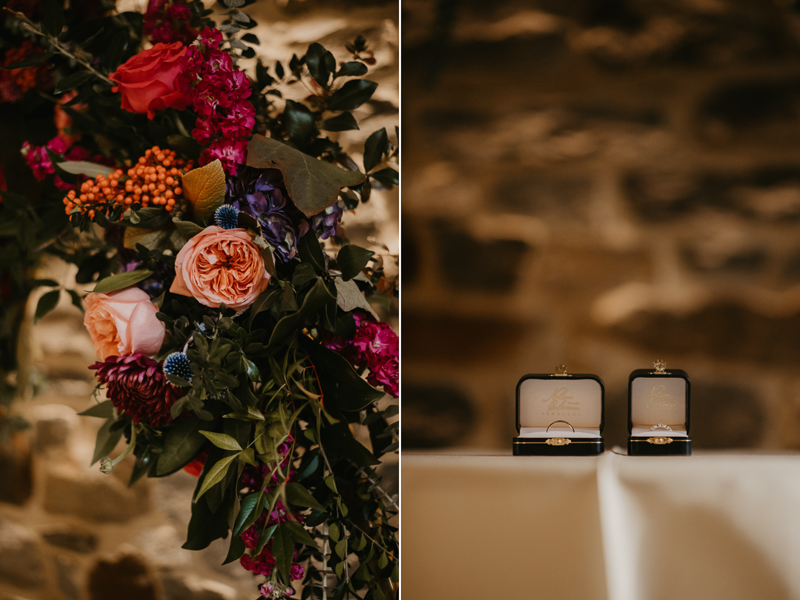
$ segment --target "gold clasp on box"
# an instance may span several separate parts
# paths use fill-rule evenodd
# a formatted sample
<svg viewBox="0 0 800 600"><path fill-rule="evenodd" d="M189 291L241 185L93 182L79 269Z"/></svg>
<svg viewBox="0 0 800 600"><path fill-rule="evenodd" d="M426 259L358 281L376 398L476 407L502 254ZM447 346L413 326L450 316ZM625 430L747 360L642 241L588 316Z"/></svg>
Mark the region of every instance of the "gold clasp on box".
<svg viewBox="0 0 800 600"><path fill-rule="evenodd" d="M646 440L648 443L658 445L664 445L672 443L672 438L668 437L653 437Z"/></svg>
<svg viewBox="0 0 800 600"><path fill-rule="evenodd" d="M571 440L567 438L548 438L545 443L552 446L563 446L571 444Z"/></svg>

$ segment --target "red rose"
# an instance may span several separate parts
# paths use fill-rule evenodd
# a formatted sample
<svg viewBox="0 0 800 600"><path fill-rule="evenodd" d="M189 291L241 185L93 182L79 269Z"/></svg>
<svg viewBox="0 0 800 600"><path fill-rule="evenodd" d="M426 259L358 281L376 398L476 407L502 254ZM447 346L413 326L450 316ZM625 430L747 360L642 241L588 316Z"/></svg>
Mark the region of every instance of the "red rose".
<svg viewBox="0 0 800 600"><path fill-rule="evenodd" d="M153 119L156 111L172 107L182 111L188 106L188 99L176 88L176 80L181 68L182 59L186 52L186 48L179 41L171 44L158 43L151 48L143 51L132 57L110 75L110 79L119 85L112 88L113 92L122 91L122 108L130 112L141 114L147 113L148 119Z"/></svg>

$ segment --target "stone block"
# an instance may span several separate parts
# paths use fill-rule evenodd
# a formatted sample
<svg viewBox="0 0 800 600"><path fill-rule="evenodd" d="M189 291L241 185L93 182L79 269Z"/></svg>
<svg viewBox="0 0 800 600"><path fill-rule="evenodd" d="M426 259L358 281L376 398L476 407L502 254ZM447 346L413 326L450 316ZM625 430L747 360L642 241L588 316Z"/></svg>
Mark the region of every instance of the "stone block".
<svg viewBox="0 0 800 600"><path fill-rule="evenodd" d="M567 221L571 224L578 223L587 224L590 218L590 204L593 181L584 175L576 174L563 174L555 175L551 173L535 171L504 178L499 182L491 199L494 208L501 211L533 216L545 219Z"/></svg>
<svg viewBox="0 0 800 600"><path fill-rule="evenodd" d="M80 600L82 597L81 588L80 573L78 565L73 559L63 555L55 555L52 557L53 569L55 576L55 585L61 595L71 600Z"/></svg>
<svg viewBox="0 0 800 600"><path fill-rule="evenodd" d="M97 539L95 535L90 532L66 526L56 525L44 531L42 535L45 542L52 546L69 550L83 554L87 554L93 552L97 547Z"/></svg>
<svg viewBox="0 0 800 600"><path fill-rule="evenodd" d="M23 505L30 497L33 491L32 457L27 432L12 433L6 440L0 440L0 482L0 502L4 502L17 505Z"/></svg>
<svg viewBox="0 0 800 600"><path fill-rule="evenodd" d="M457 445L469 435L477 423L477 412L471 400L464 391L454 386L404 381L403 398L402 433L403 447L409 449L422 449L439 448Z"/></svg>
<svg viewBox="0 0 800 600"><path fill-rule="evenodd" d="M755 391L745 386L722 381L691 380L691 433L694 448L701 449L755 448L759 446L765 431L766 421L766 411Z"/></svg>
<svg viewBox="0 0 800 600"><path fill-rule="evenodd" d="M165 600L236 600L237 594L235 589L223 583L208 579L200 579L195 576L185 575L170 571L164 571L161 578ZM254 581L254 595L256 586Z"/></svg>
<svg viewBox="0 0 800 600"><path fill-rule="evenodd" d="M0 517L0 581L25 589L39 589L46 583L42 575L44 568L44 563L38 537L32 530L17 522L5 517Z"/></svg>
<svg viewBox="0 0 800 600"><path fill-rule="evenodd" d="M80 469L74 466L53 464L49 466L45 478L44 507L49 513L73 515L89 521L100 522L122 522L127 521L148 511L150 507L148 486L146 481L141 481L129 489L117 476L101 474L96 466L90 469Z"/></svg>
<svg viewBox="0 0 800 600"><path fill-rule="evenodd" d="M90 571L88 581L89 594L90 600L158 600L159 596L157 591L158 583L151 569L144 560L133 554L123 553L117 556L98 559Z"/></svg>
<svg viewBox="0 0 800 600"><path fill-rule="evenodd" d="M151 563L156 565L160 568L187 567L191 564L191 553L181 548L185 540L185 529L187 522L179 534L175 527L167 525L145 530L137 534L133 542L140 550L143 556ZM189 499L184 500L189 503Z"/></svg>
<svg viewBox="0 0 800 600"><path fill-rule="evenodd" d="M32 423L34 430L34 450L41 452L50 449L64 448L70 437L79 426L80 418L72 408L61 404L34 405L26 413L26 418Z"/></svg>

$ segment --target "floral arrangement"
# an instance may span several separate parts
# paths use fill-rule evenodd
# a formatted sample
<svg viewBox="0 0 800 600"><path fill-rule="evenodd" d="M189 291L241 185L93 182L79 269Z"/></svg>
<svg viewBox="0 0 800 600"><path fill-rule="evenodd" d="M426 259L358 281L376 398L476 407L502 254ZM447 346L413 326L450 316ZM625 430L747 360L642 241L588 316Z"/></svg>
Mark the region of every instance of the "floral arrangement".
<svg viewBox="0 0 800 600"><path fill-rule="evenodd" d="M377 84L362 78L375 62L363 37L347 46L353 60L339 63L325 47L313 43L305 54L271 70L258 59L252 78L240 67L242 59L253 58L259 41L240 0L228 0L219 25L199 1L151 0L145 14L114 12L102 4L45 0L6 10L4 73L0 93L7 103L33 93L50 100L51 128L18 149L38 187L35 194L2 190L0 238L28 248L34 238L40 250L77 264L77 283L94 285L85 298L48 280L29 280L28 287L50 286L37 305L37 319L51 311L65 291L82 311L99 360L90 366L105 397L82 414L103 419L93 458L107 474L124 458L135 461L131 484L143 477L165 477L183 469L198 477L184 549L202 549L220 537L229 540L226 563L236 561L259 578L254 587L261 597L346 598L380 599L396 597L398 576L397 503L382 490L375 468L383 454L397 452L397 404L384 399L398 396L398 336L376 313L396 307L397 283L383 267L397 258L377 242L374 251L349 243L341 221L346 212L369 200L372 189L387 189L398 183L397 150L383 128L366 139L362 170L335 140L335 133L359 128L353 111L371 99ZM281 91L299 82L312 92L293 101ZM123 437L128 448L117 458L108 457ZM47 208L32 215L31 206Z"/></svg>

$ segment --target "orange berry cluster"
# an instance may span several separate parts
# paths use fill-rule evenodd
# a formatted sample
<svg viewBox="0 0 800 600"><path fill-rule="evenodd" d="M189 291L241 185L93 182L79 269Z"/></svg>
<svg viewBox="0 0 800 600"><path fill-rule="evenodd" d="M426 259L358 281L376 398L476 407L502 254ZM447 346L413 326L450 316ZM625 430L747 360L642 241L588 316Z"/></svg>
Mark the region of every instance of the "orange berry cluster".
<svg viewBox="0 0 800 600"><path fill-rule="evenodd" d="M93 219L98 209L107 214L114 206L125 207L136 204L143 208L148 206L161 207L171 212L182 197L181 178L182 170L190 171L194 164L177 157L174 151L153 146L125 174L122 169L118 169L106 177L101 175L82 183L79 191L70 190L64 200L66 214L70 214L76 207Z"/></svg>

